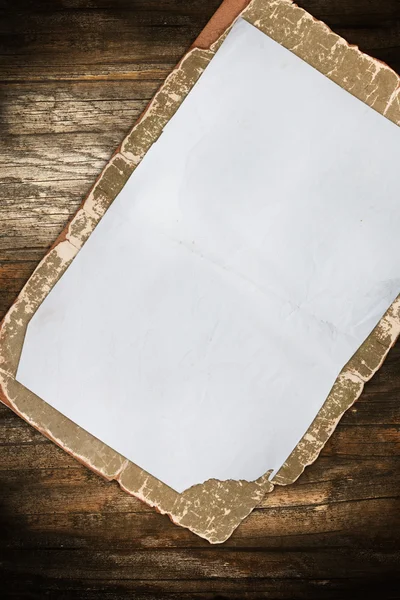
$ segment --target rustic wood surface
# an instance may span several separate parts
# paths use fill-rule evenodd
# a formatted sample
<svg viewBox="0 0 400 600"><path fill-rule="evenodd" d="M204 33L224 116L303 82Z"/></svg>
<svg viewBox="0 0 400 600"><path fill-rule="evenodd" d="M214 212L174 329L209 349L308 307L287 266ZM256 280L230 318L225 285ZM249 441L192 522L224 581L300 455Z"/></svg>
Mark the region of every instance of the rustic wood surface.
<svg viewBox="0 0 400 600"><path fill-rule="evenodd" d="M0 409L0 593L2 598L35 599L115 600L124 598L209 599L257 598L290 599L400 598L399 501L400 345L396 347L354 408L347 413L316 463L307 469L296 485L275 489L224 545L213 547L121 491L115 483L107 483L82 466L1 405ZM0 3L0 319L35 267L79 205L92 183L155 91L219 5L221 0L18 0ZM381 59L400 72L400 3L396 0L304 0L298 3L361 49Z"/></svg>

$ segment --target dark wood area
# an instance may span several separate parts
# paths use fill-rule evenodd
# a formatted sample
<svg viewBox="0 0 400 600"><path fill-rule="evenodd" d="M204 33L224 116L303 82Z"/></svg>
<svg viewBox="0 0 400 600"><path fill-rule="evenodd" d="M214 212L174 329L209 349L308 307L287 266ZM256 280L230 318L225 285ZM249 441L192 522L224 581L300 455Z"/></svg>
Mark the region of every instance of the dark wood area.
<svg viewBox="0 0 400 600"><path fill-rule="evenodd" d="M0 597L6 599L108 600L165 598L170 599L311 599L400 598L399 558L400 348L398 344L354 408L346 414L318 460L291 487L275 489L224 545L213 547L121 491L116 483L107 483L89 471L1 405L0 416ZM0 313L2 317L41 258L78 207L89 188L144 106L219 5L221 0L0 0ZM400 71L400 2L396 0L303 0L298 3L353 43Z"/></svg>

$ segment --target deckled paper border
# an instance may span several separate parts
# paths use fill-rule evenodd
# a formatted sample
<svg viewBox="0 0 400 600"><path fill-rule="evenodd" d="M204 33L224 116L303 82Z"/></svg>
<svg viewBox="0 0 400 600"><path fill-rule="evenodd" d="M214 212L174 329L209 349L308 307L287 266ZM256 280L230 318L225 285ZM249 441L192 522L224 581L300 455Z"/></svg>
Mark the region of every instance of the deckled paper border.
<svg viewBox="0 0 400 600"><path fill-rule="evenodd" d="M331 31L327 26L287 0L225 0L196 43L171 74L104 170L78 212L32 275L3 321L0 330L0 399L19 415L60 446L94 471L109 480L116 479L123 489L169 516L175 522L213 543L224 542L239 524L276 484L285 485L295 481L307 465L314 461L344 413L360 395L364 384L379 368L400 332L400 299L396 300L369 337L341 372L320 412L296 448L270 483L268 473L254 482L209 480L179 494L77 426L17 382L15 376L27 324L35 311L73 259L107 209L198 79L214 55L238 14L306 61L357 97L394 122L400 125L400 80L397 74L386 65L364 54Z"/></svg>

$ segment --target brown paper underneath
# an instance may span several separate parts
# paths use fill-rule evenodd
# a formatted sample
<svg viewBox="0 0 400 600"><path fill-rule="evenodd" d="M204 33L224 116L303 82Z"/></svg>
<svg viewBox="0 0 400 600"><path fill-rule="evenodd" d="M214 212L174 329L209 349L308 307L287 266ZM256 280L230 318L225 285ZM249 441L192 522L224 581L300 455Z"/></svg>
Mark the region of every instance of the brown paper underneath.
<svg viewBox="0 0 400 600"><path fill-rule="evenodd" d="M28 422L84 464L107 479L117 480L123 489L169 516L175 522L213 543L224 542L239 524L276 484L285 485L295 481L307 465L315 460L343 414L361 394L364 384L378 370L400 332L400 297L396 300L368 338L341 372L322 408L302 439L271 482L267 473L254 482L208 480L179 494L137 466L73 423L16 381L15 376L27 325L32 315L66 269L143 157L162 131L211 60L237 16L241 16L303 59L354 95L394 122L400 125L400 81L398 75L386 65L364 54L331 31L327 26L287 0L225 0L193 46L162 86L140 119L104 170L79 210L32 275L2 322L0 333L0 399Z"/></svg>

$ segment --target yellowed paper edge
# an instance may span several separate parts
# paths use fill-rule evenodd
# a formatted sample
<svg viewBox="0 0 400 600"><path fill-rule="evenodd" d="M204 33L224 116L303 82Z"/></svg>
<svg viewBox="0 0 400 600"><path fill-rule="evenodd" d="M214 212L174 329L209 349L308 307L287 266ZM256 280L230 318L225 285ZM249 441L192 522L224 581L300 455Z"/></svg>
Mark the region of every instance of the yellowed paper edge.
<svg viewBox="0 0 400 600"><path fill-rule="evenodd" d="M29 280L2 322L0 333L0 391L2 400L19 415L64 449L97 473L110 480L116 479L123 489L170 517L175 523L185 527L212 543L220 543L226 540L240 523L276 484L286 485L296 480L307 465L314 461L344 413L360 395L364 384L379 368L400 332L400 299L394 303L366 341L342 371L324 405L309 429L271 483L268 479L268 473L254 482L209 480L179 494L135 465L77 426L17 382L15 376L26 328L32 315L70 263L142 158L162 132L163 128L178 108L212 58L225 36L226 32L208 49L194 48L183 58L156 95L142 118L123 142L119 153L112 158L78 212ZM296 54L354 95L397 124L400 124L399 77L395 72L375 59L367 56L335 34L325 25L288 0L254 0L242 11L242 17Z"/></svg>

